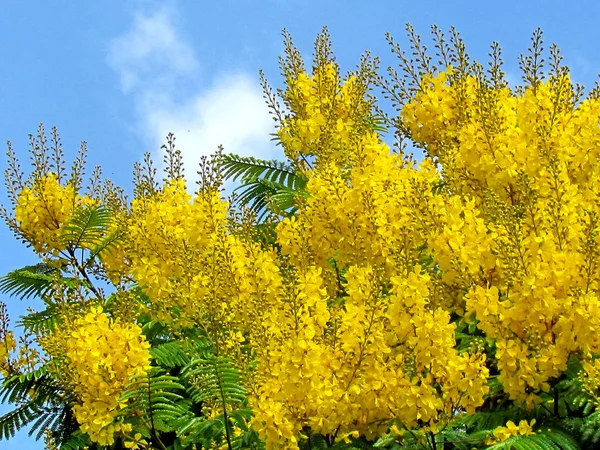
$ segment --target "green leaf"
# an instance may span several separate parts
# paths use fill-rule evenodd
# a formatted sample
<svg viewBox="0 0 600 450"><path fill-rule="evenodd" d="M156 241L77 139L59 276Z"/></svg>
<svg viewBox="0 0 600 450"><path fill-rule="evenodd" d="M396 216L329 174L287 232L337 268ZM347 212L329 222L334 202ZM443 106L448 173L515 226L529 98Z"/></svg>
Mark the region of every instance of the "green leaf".
<svg viewBox="0 0 600 450"><path fill-rule="evenodd" d="M580 447L575 439L571 435L561 430L547 429L545 430L539 430L534 434L526 436L515 436L510 438L505 441L488 447L488 450L575 450L580 450Z"/></svg>
<svg viewBox="0 0 600 450"><path fill-rule="evenodd" d="M83 205L75 210L72 217L61 229L61 239L64 244L72 248L80 248L84 247L90 249L96 248L101 245L104 241L112 222L112 214L111 210L103 206Z"/></svg>
<svg viewBox="0 0 600 450"><path fill-rule="evenodd" d="M35 434L35 439L40 439L44 434L46 429L50 429L60 442L66 441L74 430L70 405L72 400L51 375L47 373L47 369L43 366L26 374L12 376L4 380L0 389L1 402L16 404L14 409L0 417L0 439L5 439L14 436L16 431L30 424L29 436Z"/></svg>
<svg viewBox="0 0 600 450"><path fill-rule="evenodd" d="M167 368L184 367L190 364L192 357L207 354L212 352L212 345L208 340L198 339L199 340L180 342L182 341L174 341L162 344L156 347L150 349L150 353L157 363L162 366Z"/></svg>
<svg viewBox="0 0 600 450"><path fill-rule="evenodd" d="M1 277L0 278L0 293L5 294L23 299L28 299L34 297L43 298L52 294L55 287L59 286L62 288L73 289L85 283L73 277L58 277L59 273L57 269L44 263L40 263L32 266L28 266L11 272Z"/></svg>
<svg viewBox="0 0 600 450"><path fill-rule="evenodd" d="M176 432L176 423L183 418L193 415L190 410L191 402L184 399L185 387L180 383L177 377L165 374L161 368L154 367L146 375L135 377L128 385L119 400L126 401L127 405L122 414L136 419L138 423L133 426L144 435L150 430L156 430L162 432Z"/></svg>
<svg viewBox="0 0 600 450"><path fill-rule="evenodd" d="M239 372L228 358L217 357L211 354L204 358L199 358L192 360L188 366L184 368L183 375L190 383L192 387L194 401L197 403L208 400L216 400L221 402L221 406L225 408L231 404L241 404L246 400L245 391L240 382Z"/></svg>
<svg viewBox="0 0 600 450"><path fill-rule="evenodd" d="M295 200L298 195L305 195L305 189L308 181L306 177L294 171L292 167L283 163L276 161L259 160L251 157L242 157L230 154L221 156L221 167L225 178L235 181L240 178L241 184L234 191L239 194L238 201L241 205L247 207L258 216L259 221L263 220L268 211L269 206L273 207L278 213L287 211L294 213Z"/></svg>
<svg viewBox="0 0 600 450"><path fill-rule="evenodd" d="M228 358L218 357L212 353L201 358L195 358L183 369L182 376L189 385L188 393L195 404L219 404L221 412L220 416L201 420L194 418L191 422L184 425L179 430L179 434L188 434L199 437L204 446L208 448L211 443L220 443L224 434L229 441L236 440L231 432L232 426L231 419L235 417L244 419L243 415L230 416L231 412L243 408L246 402L245 390L241 384L239 372Z"/></svg>
<svg viewBox="0 0 600 450"><path fill-rule="evenodd" d="M115 249L117 245L122 239L122 234L119 230L115 230L105 236L97 245L90 249L90 254L84 266L85 267L91 264L98 255L104 252L108 252L110 253Z"/></svg>
<svg viewBox="0 0 600 450"><path fill-rule="evenodd" d="M53 305L49 305L45 310L32 312L22 317L17 323L18 326L23 326L27 331L36 334L52 333L56 326L60 321L60 309Z"/></svg>
<svg viewBox="0 0 600 450"><path fill-rule="evenodd" d="M235 182L238 178L245 180L253 180L259 178L291 187L296 187L296 183L302 182L290 165L274 160L262 160L251 157L244 157L233 154L221 154L220 165L225 179L230 179Z"/></svg>
<svg viewBox="0 0 600 450"><path fill-rule="evenodd" d="M75 431L72 435L69 440L60 445L59 448L61 450L83 450L91 447L92 443L87 434L84 434L79 431Z"/></svg>
<svg viewBox="0 0 600 450"><path fill-rule="evenodd" d="M23 299L28 299L34 297L42 297L50 293L52 290L55 279L52 274L58 270L46 264L41 263L39 264L25 267L11 272L4 276L0 277L0 293L5 294Z"/></svg>
<svg viewBox="0 0 600 450"><path fill-rule="evenodd" d="M14 437L17 431L27 425L41 414L40 409L37 405L28 402L21 405L0 417L0 440L8 439Z"/></svg>

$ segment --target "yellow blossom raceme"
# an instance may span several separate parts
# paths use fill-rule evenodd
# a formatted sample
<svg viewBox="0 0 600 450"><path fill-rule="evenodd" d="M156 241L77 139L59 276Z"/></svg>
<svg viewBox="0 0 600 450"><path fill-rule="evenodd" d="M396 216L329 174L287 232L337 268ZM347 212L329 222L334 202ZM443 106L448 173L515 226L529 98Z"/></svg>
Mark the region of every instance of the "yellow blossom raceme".
<svg viewBox="0 0 600 450"><path fill-rule="evenodd" d="M443 273L443 284L469 290L464 305L469 316L476 317L478 327L497 345L496 359L504 389L512 399L529 404L540 401L540 396L566 369L569 359L580 352L598 352L598 263L597 242L600 189L597 164L593 163L597 151L600 103L595 96L574 104L575 88L565 72L514 92L503 84L449 70L424 77L420 90L403 107L401 119L411 138L439 160L445 184L451 194L434 215L428 246Z"/></svg>
<svg viewBox="0 0 600 450"><path fill-rule="evenodd" d="M66 354L68 361L68 373L77 397L77 403L73 409L75 417L80 425L82 432L87 433L93 441L101 445L113 445L116 434L131 431L131 426L118 419L119 411L124 405L119 402L119 398L132 377L144 375L150 366L149 346L137 325L110 320L100 307L93 308L86 314L74 322L71 335L65 344Z"/></svg>
<svg viewBox="0 0 600 450"><path fill-rule="evenodd" d="M294 400L294 407L301 411L310 411L319 404L311 395L321 395L330 396L334 393L320 392L311 387L322 386L333 374L337 364L330 365L325 362L325 358L332 360L333 356L318 344L323 338L325 326L328 320L327 304L320 271L311 268L306 274L298 273L298 284L288 287L279 307L268 311L263 318L266 337L265 346L255 349L261 363L257 377L260 384L254 407L255 413L253 424L270 447L297 448L297 436L302 427L301 421L286 408L286 400ZM302 372L296 370L301 366Z"/></svg>
<svg viewBox="0 0 600 450"><path fill-rule="evenodd" d="M332 164L324 164L312 172L307 188L310 196L295 218L284 219L277 229L279 242L284 253L289 254L296 264L318 264L325 272L329 292L334 293L335 274L328 260L335 254L338 270L343 270L351 264L365 263L385 266L387 275L407 269L401 264L414 264L418 254L417 247L424 244L432 226L430 215L438 206L431 191L432 184L439 179L428 160L424 161L419 167L405 167L401 158L391 153L389 148L374 133L370 133L361 140L354 156L355 165L349 173Z"/></svg>
<svg viewBox="0 0 600 450"><path fill-rule="evenodd" d="M98 254L100 262L105 271L107 276L112 283L116 285L125 280L130 272L130 262L127 256L127 248L124 237L124 232L123 228L126 228L126 220L123 214L115 213L110 227L107 231L106 235L111 238L111 244Z"/></svg>
<svg viewBox="0 0 600 450"><path fill-rule="evenodd" d="M131 247L129 254L132 276L144 289L153 301L152 305L159 320L170 320L178 315L183 327L202 315L200 299L209 293L210 281L206 270L213 266L210 260L215 246L225 222L226 210L217 193L201 197L193 201L192 196L187 193L184 180L175 180L167 182L163 189L152 197L135 199L132 204L132 212L128 228L128 242Z"/></svg>
<svg viewBox="0 0 600 450"><path fill-rule="evenodd" d="M517 426L513 421L508 421L505 426L497 427L493 432L493 438L488 439L486 443L487 445L491 445L503 442L512 437L519 436L527 436L535 434L533 430L536 420L534 419L529 422L525 420L521 420Z"/></svg>
<svg viewBox="0 0 600 450"><path fill-rule="evenodd" d="M65 243L60 234L60 229L72 216L75 209L80 206L94 203L91 199L79 195L72 184L62 186L54 173L50 173L33 182L31 186L26 187L20 192L15 209L15 217L20 229L33 246L37 252L43 253L65 249Z"/></svg>
<svg viewBox="0 0 600 450"><path fill-rule="evenodd" d="M456 86L451 86L449 81L452 71L450 69L435 76L430 75L423 78L420 89L408 103L404 105L401 114L404 122L410 131L412 138L417 142L427 146L433 156L437 156L441 149L438 147L446 145L453 139L454 125L459 122L461 105L459 101ZM473 80L467 79L469 91L473 90Z"/></svg>
<svg viewBox="0 0 600 450"><path fill-rule="evenodd" d="M481 211L476 206L473 200L464 200L458 196L453 196L437 211L439 227L432 227L431 238L429 245L436 260L439 264L445 281L450 282L457 280L468 286L482 272L488 272L494 269L496 264L496 257L493 253L494 241L494 235L489 229L481 215Z"/></svg>
<svg viewBox="0 0 600 450"><path fill-rule="evenodd" d="M586 176L583 172L582 161L595 145L598 135L590 124L598 110L598 100L588 100L581 105L581 110L571 108L570 94L574 89L568 75L551 78L533 88L528 86L520 96L504 86L491 87L485 80L469 76L461 79L450 70L424 77L421 90L402 108L401 118L414 140L427 148L430 156L438 156L442 164L445 177L465 194L480 195L488 188L503 196L507 196L506 189L510 186L514 189L518 179L518 172L522 171L530 177L537 177L544 171L545 160L572 160L575 164L571 165L572 174L578 177ZM580 132L586 125L590 131ZM586 169L591 167L587 162Z"/></svg>
<svg viewBox="0 0 600 450"><path fill-rule="evenodd" d="M407 165L372 133L364 135L348 157L352 164L344 167L333 163L321 163L309 174L308 197L295 217L283 220L277 228L278 242L298 279L285 289L286 293L265 318L271 338L269 346L257 351L259 366L259 390L253 401L256 413L253 425L266 440L269 448L296 448L297 432L306 426L319 433L333 435L340 439L353 432L372 438L387 433L387 419L394 418L410 429L419 422L433 431L437 422L453 415L457 405L471 412L482 404L487 388L487 369L482 355L459 354L455 348L454 329L445 300L419 263L427 254L425 245L433 227L440 230L438 207L444 206L444 197L435 194L433 188L440 178L428 159L419 166ZM328 314L318 313L312 304L326 306ZM316 282L324 292L310 296ZM473 224L481 229L474 213Z"/></svg>
<svg viewBox="0 0 600 450"><path fill-rule="evenodd" d="M186 192L184 180L169 180L163 189L152 197L134 200L127 230L127 245L133 279L140 284L152 300L151 313L159 320L164 320L179 327L183 327L210 322L214 324L227 323L236 329L261 320L250 320L250 316L268 310L268 304L277 293L281 283L273 253L262 249L255 243L248 243L227 230L227 206L216 191L203 192L194 198Z"/></svg>
<svg viewBox="0 0 600 450"><path fill-rule="evenodd" d="M482 355L465 353L459 354L455 348L454 331L455 325L451 323L448 311L433 302L432 290L433 286L429 276L420 272L420 266L407 276L392 277L393 290L388 314L392 332L388 338L393 349L392 355L404 362L412 361L412 365L421 376L422 380L439 385L442 391L441 398L434 394L436 409L449 413L451 408L458 406L472 412L483 403L483 397L488 391L487 382L488 370L485 366L485 359ZM432 418L437 419L438 411L431 411ZM397 406L398 410L402 412L401 399ZM422 411L417 412L426 420ZM408 418L403 421L408 422Z"/></svg>
<svg viewBox="0 0 600 450"><path fill-rule="evenodd" d="M3 377L7 377L13 373L15 369L14 364L12 360L12 354L17 348L17 342L12 331L5 332L7 333L2 333L2 339L0 342L0 373Z"/></svg>
<svg viewBox="0 0 600 450"><path fill-rule="evenodd" d="M584 360L582 370L580 376L583 385L584 391L590 395L594 400L596 406L600 408L600 358L594 356L589 353Z"/></svg>
<svg viewBox="0 0 600 450"><path fill-rule="evenodd" d="M441 309L430 309L429 286L425 276L420 288L414 274L407 279L398 277L399 291L391 300L381 294L380 279L372 269L351 266L345 276L347 280L344 307L339 309L328 306L327 296L322 288L317 291L320 270L310 269L306 275L299 274L298 287L292 288L284 309L275 310L265 317L270 325L271 338L269 347L258 350L259 362L259 391L253 401L255 412L253 425L267 442L268 448L296 448L298 433L305 425L322 434L334 434L338 431L341 440L345 434L357 432L370 438L386 432L385 418L394 417L410 429L420 420L432 426L445 414L451 414L457 405L471 412L482 403L486 390L487 370L481 357L458 353L454 348L453 326L449 322L449 315ZM441 386L441 391L434 389L434 385Z"/></svg>
<svg viewBox="0 0 600 450"><path fill-rule="evenodd" d="M290 160L297 162L303 159L315 157L315 164L332 163L342 165L348 163L347 158L352 158L352 150L368 128L371 115L371 106L366 97L367 87L353 74L342 83L337 65L332 62L316 67L312 76L302 73L288 80L284 98L295 114L283 122L278 130L278 134L286 154Z"/></svg>

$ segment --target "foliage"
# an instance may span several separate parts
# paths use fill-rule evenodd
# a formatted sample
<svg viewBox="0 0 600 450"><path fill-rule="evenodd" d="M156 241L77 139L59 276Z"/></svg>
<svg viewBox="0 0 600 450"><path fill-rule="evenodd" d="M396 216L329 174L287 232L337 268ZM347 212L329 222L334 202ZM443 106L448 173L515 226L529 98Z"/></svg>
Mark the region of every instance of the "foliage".
<svg viewBox="0 0 600 450"><path fill-rule="evenodd" d="M56 268L41 263L34 266L28 266L10 273L4 276L0 280L0 293L6 294L23 299L27 299L33 297L37 297L41 298L52 293L52 285L54 280L51 274L56 271ZM65 285L68 281L64 280Z"/></svg>
<svg viewBox="0 0 600 450"><path fill-rule="evenodd" d="M292 166L276 161L269 161L261 160L251 157L242 157L231 154L221 155L221 165L224 177L233 181L240 179L241 185L235 190L240 192L237 201L242 207L246 207L252 212L257 214L259 220L264 218L268 206L277 213L288 212L292 214L297 211L295 204L305 193L307 178L293 170Z"/></svg>

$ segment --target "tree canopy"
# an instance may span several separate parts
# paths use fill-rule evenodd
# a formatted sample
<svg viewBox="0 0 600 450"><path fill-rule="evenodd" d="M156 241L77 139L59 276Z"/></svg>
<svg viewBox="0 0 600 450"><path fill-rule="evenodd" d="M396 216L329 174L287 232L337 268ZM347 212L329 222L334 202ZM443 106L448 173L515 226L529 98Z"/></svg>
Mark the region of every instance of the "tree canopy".
<svg viewBox="0 0 600 450"><path fill-rule="evenodd" d="M6 184L12 205L1 213L13 233L39 255L40 264L18 269L0 278L0 292L24 299L40 297L45 307L19 318L25 336L17 341L3 305L0 309L0 395L15 408L0 418L0 438L9 438L26 425L52 449L139 448L169 450L215 448L230 449L402 448L449 449L594 449L600 440L600 248L600 91L573 84L556 45L544 52L541 30L533 33L530 50L519 59L524 83L511 87L504 77L500 46L492 44L488 66L471 60L458 33L432 27L433 55L408 25L408 52L387 35L399 65L382 72L378 58L364 54L355 70L342 74L335 60L326 28L316 39L312 67L308 69L287 32L281 66L284 88L273 90L261 74L266 99L276 121L275 137L287 161L266 161L218 152L201 160L197 180L186 178L180 152L169 134L162 180L148 155L134 169L133 196L95 171L85 181L85 147L68 169L55 129L48 141L43 126L31 140L32 171L22 172L15 152L9 144ZM236 194L226 201L221 184L226 178L238 182ZM409 152L410 146L421 149L425 156L417 161Z"/></svg>

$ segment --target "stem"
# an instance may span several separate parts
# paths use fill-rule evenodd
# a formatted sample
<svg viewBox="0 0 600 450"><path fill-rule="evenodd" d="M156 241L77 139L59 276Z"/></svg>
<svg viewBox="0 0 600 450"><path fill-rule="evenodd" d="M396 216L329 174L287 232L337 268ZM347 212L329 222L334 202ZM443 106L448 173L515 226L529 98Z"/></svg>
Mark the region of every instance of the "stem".
<svg viewBox="0 0 600 450"><path fill-rule="evenodd" d="M72 262L75 266L84 279L88 284L89 289L95 294L98 299L103 299L103 296L101 294L93 284L93 283L86 271L84 267L78 261L74 251L72 248L68 248L67 251L72 260Z"/></svg>
<svg viewBox="0 0 600 450"><path fill-rule="evenodd" d="M153 417L152 399L150 382L150 378L148 378L148 395L149 409L148 407L151 428L151 432L153 439L159 447L163 450L167 450L166 446L161 441L155 428Z"/></svg>
<svg viewBox="0 0 600 450"><path fill-rule="evenodd" d="M230 432L231 434L228 419L224 390L222 385L221 378L219 375L219 370L216 364L215 358L213 358L213 364L215 368L215 373L218 375L217 378L220 393L223 406L223 414L225 426L227 446L228 446L228 450L233 450L231 441Z"/></svg>
<svg viewBox="0 0 600 450"><path fill-rule="evenodd" d="M540 406L547 411L552 415L554 413L543 403L541 403Z"/></svg>
<svg viewBox="0 0 600 450"><path fill-rule="evenodd" d="M330 443L328 438L328 447L332 447L334 445L335 441L335 440L340 429L341 425L340 426L339 424L334 433L331 437L331 439Z"/></svg>
<svg viewBox="0 0 600 450"><path fill-rule="evenodd" d="M335 259L333 259L333 264L336 274L337 286L338 292L338 296L340 296L344 294L344 289L341 280L341 275Z"/></svg>
<svg viewBox="0 0 600 450"><path fill-rule="evenodd" d="M559 410L559 390L558 390L556 385L555 384L553 391L554 389L554 416L556 417L560 417Z"/></svg>
<svg viewBox="0 0 600 450"><path fill-rule="evenodd" d="M405 425L404 429L409 432L415 441L415 442L419 444L423 449L428 450L426 446L423 444L421 442L412 430L408 429Z"/></svg>
<svg viewBox="0 0 600 450"><path fill-rule="evenodd" d="M226 400L219 369L217 365L217 359L220 355L219 334L219 327L216 318L216 314L209 310L209 316L211 332L213 333L213 339L215 348L215 352L211 359L213 364L223 408L223 415L226 434L226 438L228 450L233 450L231 439L231 431L229 426L229 422L226 405ZM212 255L212 280L217 281L218 279L215 272L215 268L218 267L218 260L216 260L217 255L216 252ZM215 302L218 302L218 298L216 294L216 287L219 283L213 283L211 292L212 298ZM213 228L217 229L216 224ZM221 243L224 243L222 239Z"/></svg>
<svg viewBox="0 0 600 450"><path fill-rule="evenodd" d="M434 433L430 431L428 434L431 441L431 446L433 450L436 450L437 447L436 444L435 434Z"/></svg>

